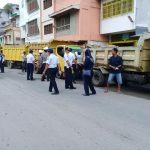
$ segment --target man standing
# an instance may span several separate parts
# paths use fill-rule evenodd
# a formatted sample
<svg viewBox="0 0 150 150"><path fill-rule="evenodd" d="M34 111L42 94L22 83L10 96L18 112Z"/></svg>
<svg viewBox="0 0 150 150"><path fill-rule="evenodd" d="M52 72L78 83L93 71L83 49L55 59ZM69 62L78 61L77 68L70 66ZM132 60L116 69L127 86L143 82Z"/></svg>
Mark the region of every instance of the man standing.
<svg viewBox="0 0 150 150"><path fill-rule="evenodd" d="M4 73L4 65L5 57L2 50L0 52L0 63L1 73Z"/></svg>
<svg viewBox="0 0 150 150"><path fill-rule="evenodd" d="M72 65L75 60L75 55L72 53L71 53L69 48L67 47L65 50L64 60L65 68L64 67L65 73L65 88L67 89L71 88L69 89L77 89L73 86L72 79L73 79L72 72Z"/></svg>
<svg viewBox="0 0 150 150"><path fill-rule="evenodd" d="M24 72L26 72L27 68L26 70L27 66L27 62L26 53L24 50L22 57L22 72L26 71Z"/></svg>
<svg viewBox="0 0 150 150"><path fill-rule="evenodd" d="M42 69L42 73L44 71L46 64L46 63L48 56L47 52L48 48L49 47L45 47L44 50L43 54L42 52L40 59L41 58L42 67L41 71ZM47 79L49 82L49 79L48 72L44 73L47 75ZM45 78L46 78L44 74L43 78L43 82Z"/></svg>
<svg viewBox="0 0 150 150"><path fill-rule="evenodd" d="M28 55L27 56L27 80L33 80L33 73L34 69L35 59L33 55L33 52L34 51L30 50Z"/></svg>
<svg viewBox="0 0 150 150"><path fill-rule="evenodd" d="M57 56L53 54L53 49L49 48L48 51L48 57L45 68L43 72L43 74L44 76L48 68L48 70L50 79L49 92L53 92L52 91L54 87L55 92L51 94L54 95L58 95L59 93L59 92L55 78L56 78L56 75L58 71L58 68L60 71L60 68L58 58Z"/></svg>
<svg viewBox="0 0 150 150"><path fill-rule="evenodd" d="M121 70L123 63L122 57L118 56L118 50L117 48L113 48L112 53L112 55L114 56L110 57L109 61L108 65L109 64L110 71L107 84L106 91L104 92L108 92L109 86L114 79L115 78L116 78L118 86L117 91L118 92L122 91L121 90L122 80Z"/></svg>
<svg viewBox="0 0 150 150"><path fill-rule="evenodd" d="M77 60L77 79L82 79L82 75L83 65L81 52L75 52L75 53Z"/></svg>

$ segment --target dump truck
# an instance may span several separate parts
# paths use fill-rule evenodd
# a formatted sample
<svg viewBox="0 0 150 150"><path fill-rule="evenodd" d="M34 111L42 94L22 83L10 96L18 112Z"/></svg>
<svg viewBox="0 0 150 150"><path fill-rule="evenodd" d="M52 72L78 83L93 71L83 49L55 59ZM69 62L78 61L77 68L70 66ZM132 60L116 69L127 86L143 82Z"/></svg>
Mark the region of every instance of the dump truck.
<svg viewBox="0 0 150 150"><path fill-rule="evenodd" d="M123 58L123 77L124 83L131 82L142 85L150 83L150 34L143 34L145 35L141 35L138 41L137 46L118 47L119 53L118 51L119 55ZM112 55L112 48L115 46L106 46L108 47L104 47L92 48L92 54L95 60L93 82L95 86L104 86L104 85L106 82L108 76L109 68L108 64L108 60Z"/></svg>
<svg viewBox="0 0 150 150"><path fill-rule="evenodd" d="M38 72L39 68L38 67L39 54L39 50L45 49L43 48L46 47L50 47L54 49L54 53L56 53L56 49L58 45L66 45L75 44L73 45L77 44L75 42L67 41L59 41L55 40L45 43L35 43L20 45L2 45L2 49L5 56L6 64L9 67L7 68L20 67L22 66L22 55L24 51L27 53L28 53L31 48L33 51L33 53L35 57L36 62L35 65L35 72Z"/></svg>
<svg viewBox="0 0 150 150"><path fill-rule="evenodd" d="M23 52L26 52L27 54L28 50L28 45L4 45L2 47L3 53L5 56L5 60L7 66L9 66L7 67L11 69L12 68L15 66L15 67L19 67L22 66L22 58Z"/></svg>

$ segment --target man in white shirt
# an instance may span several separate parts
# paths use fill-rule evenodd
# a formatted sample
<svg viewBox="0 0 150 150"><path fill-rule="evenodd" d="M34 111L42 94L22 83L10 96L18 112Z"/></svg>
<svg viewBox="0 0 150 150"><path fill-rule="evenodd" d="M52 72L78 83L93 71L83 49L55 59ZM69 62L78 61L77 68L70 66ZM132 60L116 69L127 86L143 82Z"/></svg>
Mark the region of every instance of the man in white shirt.
<svg viewBox="0 0 150 150"><path fill-rule="evenodd" d="M77 77L78 79L82 79L82 76L83 64L81 52L75 52L75 53L77 60Z"/></svg>
<svg viewBox="0 0 150 150"><path fill-rule="evenodd" d="M48 56L48 52L47 54L48 47L45 47L43 50L45 51L41 54L41 58L42 68L41 67L42 73L44 71L46 64L46 63ZM49 75L47 71L43 77L43 82L46 78L47 75L47 81L49 81ZM45 75L46 75L46 76L45 77Z"/></svg>
<svg viewBox="0 0 150 150"><path fill-rule="evenodd" d="M72 81L73 77L72 72L72 65L75 60L75 55L72 53L71 53L69 48L67 47L65 50L64 60L65 68L65 88L67 89L71 88L69 89L76 89L73 85Z"/></svg>
<svg viewBox="0 0 150 150"><path fill-rule="evenodd" d="M55 78L56 78L56 75L58 71L58 68L60 71L59 61L57 56L53 54L53 49L49 48L48 51L48 58L46 64L46 66L42 75L44 76L48 68L48 70L50 79L49 92L52 92L53 89L53 87L55 92L51 94L54 95L58 95L59 93L59 92Z"/></svg>
<svg viewBox="0 0 150 150"><path fill-rule="evenodd" d="M33 55L33 51L31 50L30 50L28 55L26 56L27 58L27 80L33 80L33 73L34 69L35 59Z"/></svg>

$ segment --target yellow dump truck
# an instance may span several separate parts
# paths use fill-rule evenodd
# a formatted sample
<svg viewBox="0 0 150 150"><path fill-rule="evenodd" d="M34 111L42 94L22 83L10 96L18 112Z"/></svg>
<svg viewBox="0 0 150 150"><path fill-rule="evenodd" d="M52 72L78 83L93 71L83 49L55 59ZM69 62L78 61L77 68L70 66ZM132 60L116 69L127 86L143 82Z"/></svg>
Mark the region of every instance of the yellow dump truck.
<svg viewBox="0 0 150 150"><path fill-rule="evenodd" d="M19 68L22 64L22 56L24 51L27 52L28 52L28 46L24 45L4 45L2 46L3 52L3 53L5 56L5 61L8 67L9 68L13 68L13 66L19 66Z"/></svg>
<svg viewBox="0 0 150 150"><path fill-rule="evenodd" d="M136 47L118 47L120 57L121 55L123 59L123 78L125 82L134 82L138 84L145 84L150 83L150 34L144 34L146 35L141 35L138 42ZM95 60L93 82L95 86L102 86L104 85L108 75L108 60L111 55L112 55L111 52L113 47L111 46L107 47L93 48L92 50L93 56Z"/></svg>
<svg viewBox="0 0 150 150"><path fill-rule="evenodd" d="M75 44L75 42L65 41L58 41L54 40L46 43L35 43L24 45L2 45L2 49L5 56L6 63L9 68L17 67L21 67L22 65L22 55L24 51L27 53L28 53L29 49L32 49L36 60L36 65L35 69L37 70L39 69L38 66L39 54L39 50L45 49L43 48L46 47L50 47L54 49L54 53L56 53L56 49L58 45L64 45L69 44L67 45L74 44Z"/></svg>

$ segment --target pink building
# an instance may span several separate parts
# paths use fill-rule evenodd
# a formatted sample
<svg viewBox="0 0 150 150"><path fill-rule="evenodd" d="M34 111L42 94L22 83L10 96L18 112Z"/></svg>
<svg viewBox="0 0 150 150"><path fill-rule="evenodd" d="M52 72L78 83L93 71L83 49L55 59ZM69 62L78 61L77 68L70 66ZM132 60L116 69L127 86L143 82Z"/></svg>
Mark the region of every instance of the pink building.
<svg viewBox="0 0 150 150"><path fill-rule="evenodd" d="M80 41L93 41L102 42L106 41L106 38L102 35L100 35L100 0L55 0L54 5L54 13L49 15L49 17L54 18L55 38L55 39L60 40Z"/></svg>

